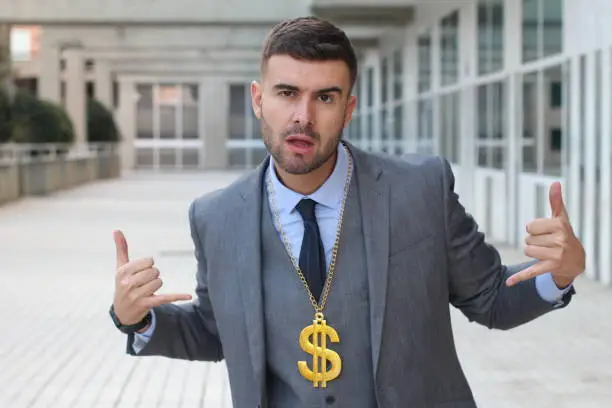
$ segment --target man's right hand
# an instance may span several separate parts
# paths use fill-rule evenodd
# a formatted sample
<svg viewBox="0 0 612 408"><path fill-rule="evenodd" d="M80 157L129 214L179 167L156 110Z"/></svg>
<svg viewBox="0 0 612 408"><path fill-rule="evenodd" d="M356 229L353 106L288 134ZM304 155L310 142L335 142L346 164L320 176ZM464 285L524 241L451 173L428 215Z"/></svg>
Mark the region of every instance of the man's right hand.
<svg viewBox="0 0 612 408"><path fill-rule="evenodd" d="M192 299L190 294L168 294L156 295L155 292L163 285L159 271L154 265L154 259L146 258L129 261L127 242L123 233L118 230L113 233L116 249L117 264L115 278L114 310L117 317L122 324L129 325L135 324L142 320L153 307L178 301Z"/></svg>

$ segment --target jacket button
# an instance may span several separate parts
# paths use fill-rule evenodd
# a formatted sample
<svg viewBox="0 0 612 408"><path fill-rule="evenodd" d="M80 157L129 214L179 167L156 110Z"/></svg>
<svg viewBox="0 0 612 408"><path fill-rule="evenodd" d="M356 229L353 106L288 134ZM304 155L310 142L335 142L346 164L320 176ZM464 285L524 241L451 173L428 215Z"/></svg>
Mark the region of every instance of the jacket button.
<svg viewBox="0 0 612 408"><path fill-rule="evenodd" d="M330 395L326 397L326 403L330 405L335 403L335 397Z"/></svg>

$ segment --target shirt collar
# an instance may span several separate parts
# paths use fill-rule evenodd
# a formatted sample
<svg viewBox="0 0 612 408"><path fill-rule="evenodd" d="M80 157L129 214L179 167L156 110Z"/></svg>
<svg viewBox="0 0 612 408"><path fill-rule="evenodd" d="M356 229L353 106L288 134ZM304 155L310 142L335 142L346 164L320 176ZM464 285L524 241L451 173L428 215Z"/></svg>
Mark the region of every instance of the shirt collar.
<svg viewBox="0 0 612 408"><path fill-rule="evenodd" d="M286 187L279 179L274 168L274 162L271 156L267 170L270 174L273 187L275 192L277 209L279 213L292 212L299 201L305 198L310 198L319 204L339 211L344 195L344 187L348 170L348 159L346 150L340 143L338 146L336 163L330 176L319 189L307 196L305 196Z"/></svg>

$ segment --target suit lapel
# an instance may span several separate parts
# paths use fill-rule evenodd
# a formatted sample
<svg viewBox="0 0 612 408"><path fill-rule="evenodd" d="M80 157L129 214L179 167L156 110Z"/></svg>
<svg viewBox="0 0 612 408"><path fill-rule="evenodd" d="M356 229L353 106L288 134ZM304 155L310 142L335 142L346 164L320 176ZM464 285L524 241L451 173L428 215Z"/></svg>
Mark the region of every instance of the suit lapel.
<svg viewBox="0 0 612 408"><path fill-rule="evenodd" d="M390 230L389 225L390 211L389 186L384 176L382 169L372 165L367 156L347 143L351 152L354 157L360 202L362 210L362 220L364 231L370 301L370 317L373 372L376 377L381 344L386 301L388 269L389 239Z"/></svg>
<svg viewBox="0 0 612 408"><path fill-rule="evenodd" d="M256 170L256 171L244 180L244 187L241 192L241 196L244 201L240 202L235 212L235 231L244 231L234 240L236 244L229 256L235 256L237 260L236 268L239 275L239 283L241 291L241 297L248 337L249 350L255 381L258 382L259 390L258 401L263 399L265 387L265 349L263 301L261 263L261 219L262 199L266 196L262 196L262 184L268 160L265 160Z"/></svg>

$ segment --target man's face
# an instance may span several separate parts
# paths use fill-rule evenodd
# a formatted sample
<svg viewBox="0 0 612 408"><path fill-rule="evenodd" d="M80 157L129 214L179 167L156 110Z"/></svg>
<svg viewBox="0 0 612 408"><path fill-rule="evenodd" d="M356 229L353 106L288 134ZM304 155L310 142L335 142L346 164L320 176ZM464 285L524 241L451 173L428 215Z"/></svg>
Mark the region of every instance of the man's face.
<svg viewBox="0 0 612 408"><path fill-rule="evenodd" d="M305 174L317 169L327 162L333 159L344 128L350 121L356 102L355 97L350 95L350 72L344 61L308 61L298 60L286 55L275 55L269 59L263 73L262 83L253 82L251 89L253 107L256 115L260 120L265 145L280 168L291 174Z"/></svg>

